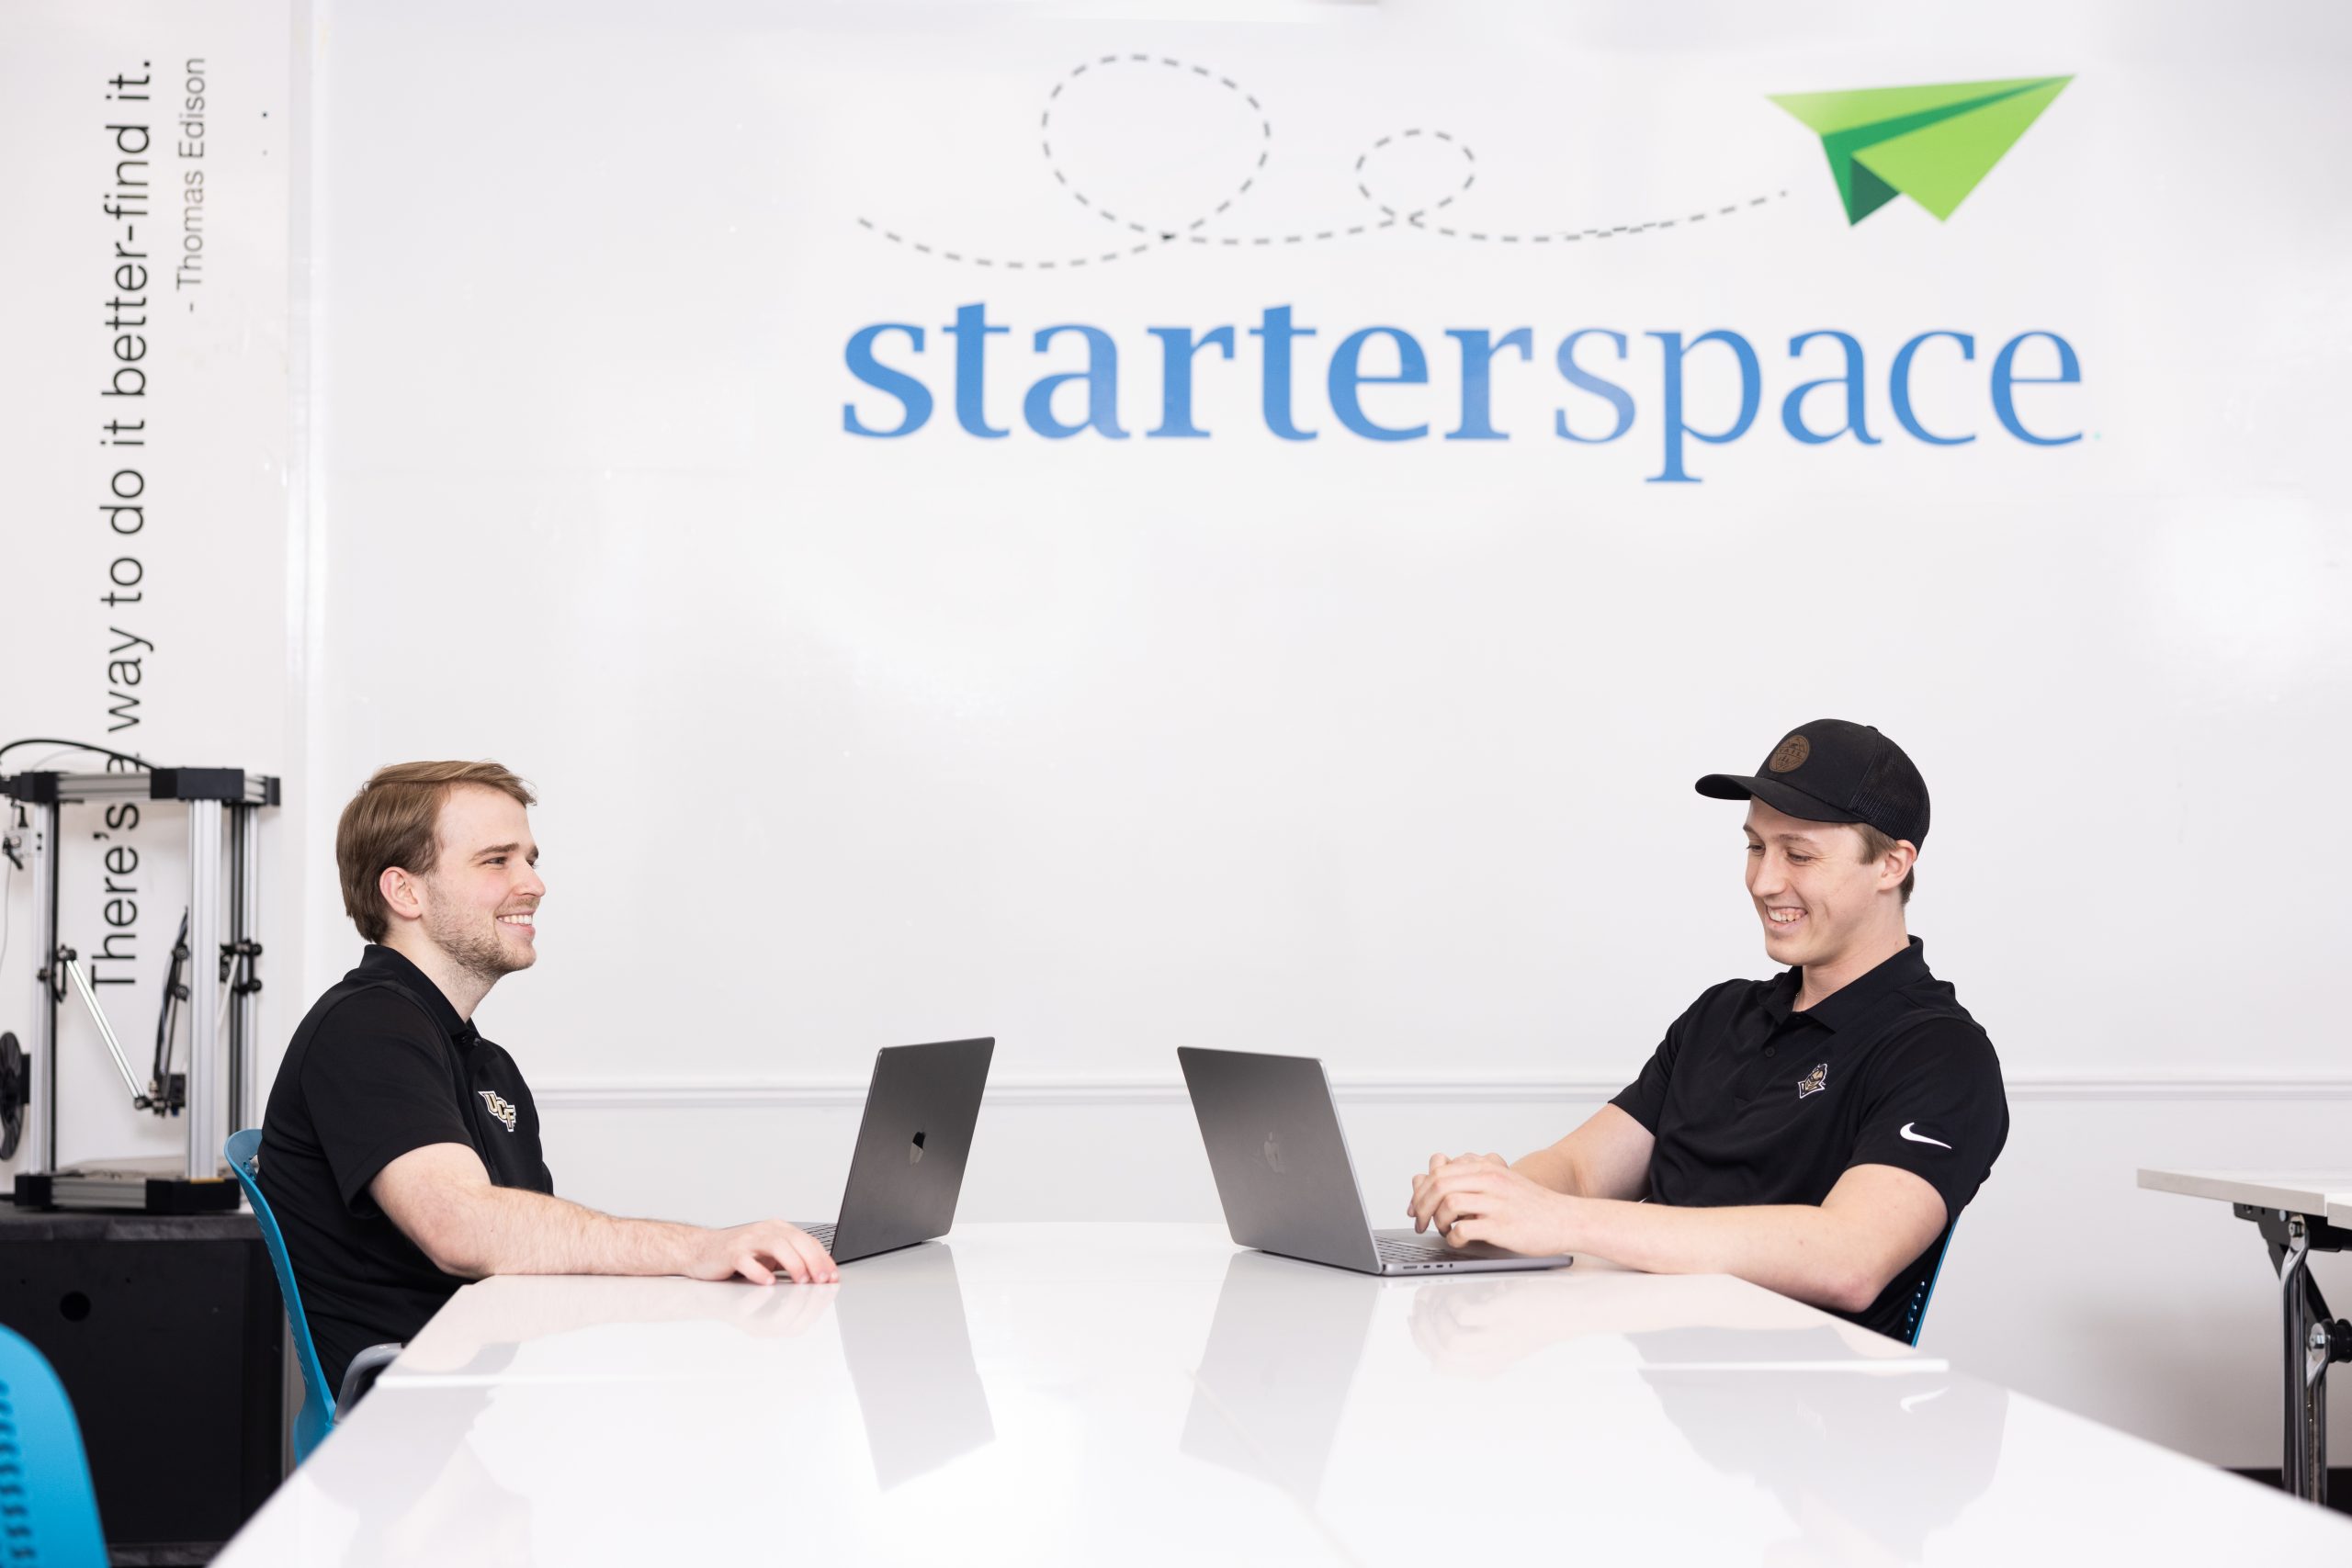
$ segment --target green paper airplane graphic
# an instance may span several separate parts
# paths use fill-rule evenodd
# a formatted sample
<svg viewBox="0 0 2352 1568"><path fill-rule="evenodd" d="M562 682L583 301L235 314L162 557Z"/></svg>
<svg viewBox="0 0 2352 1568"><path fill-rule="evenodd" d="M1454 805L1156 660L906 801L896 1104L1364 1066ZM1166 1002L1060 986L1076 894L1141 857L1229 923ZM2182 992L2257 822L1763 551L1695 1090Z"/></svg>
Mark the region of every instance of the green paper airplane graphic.
<svg viewBox="0 0 2352 1568"><path fill-rule="evenodd" d="M2053 77L1775 96L1772 100L1820 136L1850 224L1856 223L1900 193L1908 196L1941 220L1947 219L2074 77Z"/></svg>

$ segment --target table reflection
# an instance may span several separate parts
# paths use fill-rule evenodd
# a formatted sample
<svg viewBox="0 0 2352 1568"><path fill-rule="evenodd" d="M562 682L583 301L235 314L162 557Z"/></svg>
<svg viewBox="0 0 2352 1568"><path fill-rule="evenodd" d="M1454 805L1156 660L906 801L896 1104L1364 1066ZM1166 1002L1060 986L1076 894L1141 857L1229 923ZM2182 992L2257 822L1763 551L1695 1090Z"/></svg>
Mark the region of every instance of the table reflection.
<svg viewBox="0 0 2352 1568"><path fill-rule="evenodd" d="M989 1406L975 1363L963 1297L951 1247L935 1241L851 1265L855 1273L842 1285L836 1309L842 1343L862 1415L877 1485L887 1491L991 1443L995 1436Z"/></svg>
<svg viewBox="0 0 2352 1568"><path fill-rule="evenodd" d="M2008 1405L2005 1389L1952 1373L1945 1363L1881 1337L1782 1302L1778 1323L1760 1322L1748 1305L1733 1314L1713 1311L1700 1280L1682 1291L1641 1287L1638 1303L1624 1283L1643 1277L1593 1275L1430 1281L1417 1288L1408 1319L1414 1342L1435 1369L1455 1377L1497 1379L1555 1347L1606 1334L1631 1352L1630 1366L1704 1467L1759 1485L1774 1497L1800 1533L1770 1548L1766 1562L1911 1562L1989 1488L1999 1461ZM1598 1379L1623 1374L1595 1363L1585 1373Z"/></svg>
<svg viewBox="0 0 2352 1568"><path fill-rule="evenodd" d="M769 1442L759 1427L807 1420L812 1377L821 1381L822 1351L797 1343L830 1320L837 1333L877 1488L889 1490L994 1441L994 1426L974 1358L953 1250L934 1241L854 1263L837 1285L713 1283L673 1278L507 1276L469 1286L458 1310L444 1310L386 1374L375 1397L400 1399L406 1420L425 1419L432 1439L407 1451L436 1456L429 1469L363 1479L360 1490L418 1501L403 1525L430 1529L442 1515L468 1511L445 1499L492 1485L474 1456L473 1426L501 1389L536 1384L551 1399L623 1421L634 1411L695 1403L696 1385L763 1390L744 1410L713 1409L715 1421L748 1421L741 1442ZM474 1517L525 1529L528 1512L504 1494L471 1504Z"/></svg>
<svg viewBox="0 0 2352 1568"><path fill-rule="evenodd" d="M1591 1270L1436 1280L1417 1284L1408 1318L1414 1342L1434 1367L1453 1376L1495 1377L1544 1350L1581 1341L1627 1345L1643 1334L1672 1333L1672 1355L1679 1365L1779 1370L1840 1370L1885 1361L1940 1370L1947 1363L1868 1330L1716 1276L1652 1276L1625 1271Z"/></svg>
<svg viewBox="0 0 2352 1568"><path fill-rule="evenodd" d="M1379 1290L1377 1280L1253 1251L1235 1252L1228 1263L1181 1439L1181 1451L1269 1481L1304 1505L1315 1504L1363 1354Z"/></svg>
<svg viewBox="0 0 2352 1568"><path fill-rule="evenodd" d="M1669 1360L1642 1375L1701 1461L1722 1474L1752 1480L1773 1495L1801 1533L1797 1540L1777 1543L1766 1553L1766 1562L1914 1562L1920 1559L1929 1540L1953 1524L1989 1488L1998 1465L2007 1423L2007 1392L1999 1386L1945 1371L1915 1371L1897 1368L1836 1373L1748 1371L1726 1373L1676 1368Z"/></svg>
<svg viewBox="0 0 2352 1568"><path fill-rule="evenodd" d="M302 1477L315 1484L323 1500L350 1520L379 1517L381 1525L353 1530L337 1555L357 1568L466 1559L489 1551L500 1561L520 1562L532 1560L533 1510L529 1500L498 1481L482 1461L475 1440L477 1425L491 1408L494 1390L487 1382L386 1393L376 1397L399 1401L402 1443L374 1446L364 1463L340 1427L302 1468ZM347 1418L347 1426L384 1416L363 1405ZM400 1506L386 1519L381 1506L386 1496L400 1499Z"/></svg>
<svg viewBox="0 0 2352 1568"><path fill-rule="evenodd" d="M594 1335L601 1346L625 1337L613 1332L663 1325L719 1324L757 1341L798 1337L825 1318L842 1286L702 1282L675 1277L530 1276L501 1276L466 1287L463 1311L445 1309L412 1341L380 1380L386 1385L595 1375L627 1367L626 1360L608 1364L564 1340Z"/></svg>

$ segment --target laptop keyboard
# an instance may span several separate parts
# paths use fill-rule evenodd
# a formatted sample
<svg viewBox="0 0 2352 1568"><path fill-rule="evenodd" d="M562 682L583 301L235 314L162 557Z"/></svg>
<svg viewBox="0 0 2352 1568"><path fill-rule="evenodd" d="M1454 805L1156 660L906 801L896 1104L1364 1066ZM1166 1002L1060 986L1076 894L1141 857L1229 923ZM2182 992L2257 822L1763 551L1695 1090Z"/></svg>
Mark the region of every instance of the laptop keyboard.
<svg viewBox="0 0 2352 1568"><path fill-rule="evenodd" d="M1454 1259L1464 1256L1433 1238L1399 1238L1375 1235L1374 1242L1382 1262L1411 1264Z"/></svg>
<svg viewBox="0 0 2352 1568"><path fill-rule="evenodd" d="M801 1228L830 1253L833 1247L835 1237L836 1223L810 1223L802 1224Z"/></svg>

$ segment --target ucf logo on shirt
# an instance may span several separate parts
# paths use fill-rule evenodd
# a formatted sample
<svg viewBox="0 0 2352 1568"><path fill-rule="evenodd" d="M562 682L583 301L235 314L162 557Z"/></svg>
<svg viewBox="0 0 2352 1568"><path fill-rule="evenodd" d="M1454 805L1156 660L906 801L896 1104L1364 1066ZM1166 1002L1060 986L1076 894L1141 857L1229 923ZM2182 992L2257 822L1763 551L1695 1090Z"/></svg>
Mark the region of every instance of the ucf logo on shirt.
<svg viewBox="0 0 2352 1568"><path fill-rule="evenodd" d="M1800 1100L1826 1089L1826 1063L1817 1064L1798 1084L1797 1090Z"/></svg>
<svg viewBox="0 0 2352 1568"><path fill-rule="evenodd" d="M515 1131L517 1113L516 1106L492 1089L478 1091L491 1113L511 1133Z"/></svg>

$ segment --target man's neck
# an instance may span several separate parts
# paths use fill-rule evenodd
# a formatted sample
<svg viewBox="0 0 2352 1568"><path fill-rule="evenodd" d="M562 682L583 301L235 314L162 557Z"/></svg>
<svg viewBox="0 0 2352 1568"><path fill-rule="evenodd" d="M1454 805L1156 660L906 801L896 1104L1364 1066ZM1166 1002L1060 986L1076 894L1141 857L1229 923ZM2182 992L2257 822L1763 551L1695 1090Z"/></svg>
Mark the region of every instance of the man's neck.
<svg viewBox="0 0 2352 1568"><path fill-rule="evenodd" d="M421 933L413 934L403 927L396 927L387 932L383 943L409 960L436 986L462 1020L468 1020L495 982L495 976L486 980L460 965Z"/></svg>
<svg viewBox="0 0 2352 1568"><path fill-rule="evenodd" d="M1909 941L1906 929L1899 922L1889 931L1859 941L1846 952L1822 964L1804 965L1802 970L1803 980L1793 1010L1803 1012L1907 949Z"/></svg>

